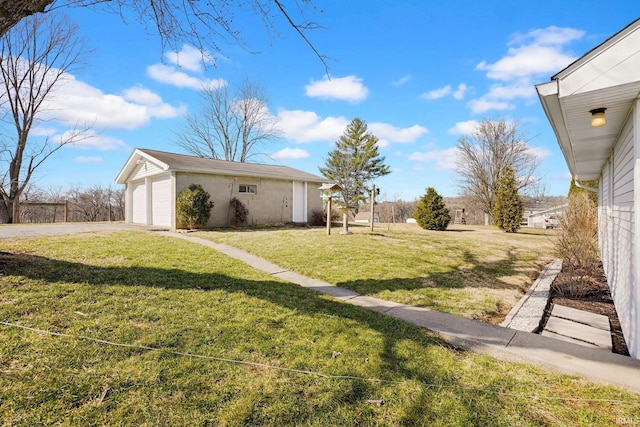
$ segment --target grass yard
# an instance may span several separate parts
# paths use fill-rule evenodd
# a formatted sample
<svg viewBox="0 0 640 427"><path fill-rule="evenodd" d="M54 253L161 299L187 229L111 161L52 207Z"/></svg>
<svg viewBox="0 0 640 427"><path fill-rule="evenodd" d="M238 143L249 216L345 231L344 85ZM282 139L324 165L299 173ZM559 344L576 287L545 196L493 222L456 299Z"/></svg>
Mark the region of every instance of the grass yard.
<svg viewBox="0 0 640 427"><path fill-rule="evenodd" d="M64 425L208 426L289 425L345 426L366 425L621 425L640 418L639 395L523 365L499 362L489 357L451 349L429 331L325 297L251 269L212 250L182 240L140 232L122 232L0 241L0 423L13 426Z"/></svg>
<svg viewBox="0 0 640 427"><path fill-rule="evenodd" d="M238 247L267 259L283 267L363 294L401 303L419 306L492 323L500 323L533 282L543 267L553 259L552 233L543 230L523 229L517 233L506 233L494 227L470 226L452 226L445 232L426 231L413 224L396 224L389 226L379 223L371 234L369 226L351 226L352 235L338 235L341 228L335 227L327 237L324 228L273 230L198 232L199 236Z"/></svg>

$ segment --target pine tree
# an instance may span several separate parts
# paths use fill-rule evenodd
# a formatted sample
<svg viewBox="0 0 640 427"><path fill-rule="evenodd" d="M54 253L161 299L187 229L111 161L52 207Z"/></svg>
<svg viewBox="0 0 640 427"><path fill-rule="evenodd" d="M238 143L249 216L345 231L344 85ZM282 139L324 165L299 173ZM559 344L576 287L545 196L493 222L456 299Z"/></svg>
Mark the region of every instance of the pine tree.
<svg viewBox="0 0 640 427"><path fill-rule="evenodd" d="M516 232L520 227L524 210L524 205L520 197L514 171L511 167L506 167L499 178L494 203L494 213L495 224L506 232Z"/></svg>
<svg viewBox="0 0 640 427"><path fill-rule="evenodd" d="M336 142L336 149L330 152L325 160L325 166L318 169L327 178L339 184L341 188L342 202L345 206L355 206L361 201L366 199L366 184L378 177L390 174L390 167L384 163L385 157L379 155L377 145L378 139L375 135L368 133L366 123L359 118L355 118L347 127L344 133Z"/></svg>
<svg viewBox="0 0 640 427"><path fill-rule="evenodd" d="M424 229L442 231L446 229L451 220L450 214L444 203L443 199L436 191L433 187L428 187L425 194L421 198L417 205L414 217L419 226Z"/></svg>

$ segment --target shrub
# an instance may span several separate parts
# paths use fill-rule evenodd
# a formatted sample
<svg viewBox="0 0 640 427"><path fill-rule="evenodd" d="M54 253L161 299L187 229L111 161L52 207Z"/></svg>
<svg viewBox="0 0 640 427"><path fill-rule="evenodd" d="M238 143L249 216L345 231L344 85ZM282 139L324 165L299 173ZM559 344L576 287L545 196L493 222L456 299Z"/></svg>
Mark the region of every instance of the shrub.
<svg viewBox="0 0 640 427"><path fill-rule="evenodd" d="M240 200L234 197L230 200L231 218L231 227L238 227L242 226L247 223L248 215L248 210Z"/></svg>
<svg viewBox="0 0 640 427"><path fill-rule="evenodd" d="M315 226L319 226L326 225L326 211L318 209L314 209L311 213L310 225ZM336 210L332 209L331 216L331 221L336 223L339 219L339 214Z"/></svg>
<svg viewBox="0 0 640 427"><path fill-rule="evenodd" d="M451 220L450 214L444 203L442 198L433 187L429 187L419 201L414 214L414 217L419 226L425 229L441 231L446 229Z"/></svg>
<svg viewBox="0 0 640 427"><path fill-rule="evenodd" d="M559 229L554 244L559 256L563 257L570 265L580 269L591 269L597 267L599 262L598 243L598 229L597 204L593 202L589 195L583 192L579 192L569 196L567 208L564 214L559 216Z"/></svg>
<svg viewBox="0 0 640 427"><path fill-rule="evenodd" d="M202 227L206 225L210 217L211 211L214 205L213 201L210 201L210 195L203 189L201 185L191 184L188 188L180 193L177 198L176 211L178 221L180 226L185 226L189 229L194 229L198 227Z"/></svg>
<svg viewBox="0 0 640 427"><path fill-rule="evenodd" d="M518 193L518 189L514 171L511 167L506 167L499 179L494 201L494 208L493 212L495 224L506 232L515 232L520 228L524 210L524 205Z"/></svg>

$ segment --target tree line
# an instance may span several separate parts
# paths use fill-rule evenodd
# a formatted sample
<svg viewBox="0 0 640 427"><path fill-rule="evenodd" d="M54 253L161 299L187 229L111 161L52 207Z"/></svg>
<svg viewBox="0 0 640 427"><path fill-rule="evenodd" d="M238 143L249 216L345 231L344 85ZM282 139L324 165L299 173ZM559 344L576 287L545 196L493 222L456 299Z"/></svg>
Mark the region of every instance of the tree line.
<svg viewBox="0 0 640 427"><path fill-rule="evenodd" d="M125 189L97 185L87 188L75 187L65 190L60 187L54 187L47 189L30 187L23 192L19 210L19 223L84 222L109 221L123 221L125 217Z"/></svg>

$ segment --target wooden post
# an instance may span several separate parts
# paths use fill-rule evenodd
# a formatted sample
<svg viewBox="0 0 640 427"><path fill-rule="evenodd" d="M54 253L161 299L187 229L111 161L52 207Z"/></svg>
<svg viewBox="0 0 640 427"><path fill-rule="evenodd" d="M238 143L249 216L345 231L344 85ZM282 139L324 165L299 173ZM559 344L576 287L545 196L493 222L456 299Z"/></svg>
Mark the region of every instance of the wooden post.
<svg viewBox="0 0 640 427"><path fill-rule="evenodd" d="M372 186L371 192L370 203L370 231L373 232L374 230L374 210L375 200L376 188L374 183Z"/></svg>
<svg viewBox="0 0 640 427"><path fill-rule="evenodd" d="M69 199L65 198L64 211L64 221L65 223L68 222L68 200Z"/></svg>
<svg viewBox="0 0 640 427"><path fill-rule="evenodd" d="M327 208L326 227L326 234L329 235L331 234L331 225L332 197L330 196L329 195Z"/></svg>

